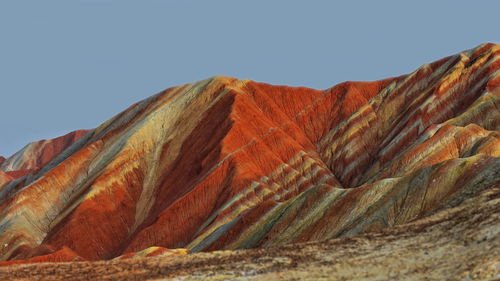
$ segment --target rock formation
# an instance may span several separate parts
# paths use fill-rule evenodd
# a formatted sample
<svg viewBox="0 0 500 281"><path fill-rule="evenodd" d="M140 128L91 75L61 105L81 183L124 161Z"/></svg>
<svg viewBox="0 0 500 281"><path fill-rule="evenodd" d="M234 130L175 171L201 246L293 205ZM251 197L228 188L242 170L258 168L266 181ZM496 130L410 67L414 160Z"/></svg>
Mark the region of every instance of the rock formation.
<svg viewBox="0 0 500 281"><path fill-rule="evenodd" d="M435 214L411 223L351 237L337 238L319 242L298 243L258 249L226 251L205 252L186 255L182 252L170 253L149 258L116 259L108 261L57 263L36 263L19 266L0 267L0 280L32 280L36 275L36 280L42 281L71 280L115 280L119 281L136 280L201 280L205 281L240 280L357 280L361 281L376 280L498 280L500 255L500 190L498 186L479 193L457 207L440 211Z"/></svg>
<svg viewBox="0 0 500 281"><path fill-rule="evenodd" d="M28 170L34 170L42 167L52 160L56 156L66 149L68 147L86 134L89 130L78 130L69 133L63 136L52 139L33 142L27 145L22 149L7 159L0 157L0 170L5 171Z"/></svg>
<svg viewBox="0 0 500 281"><path fill-rule="evenodd" d="M11 180L23 177L35 172L44 166L68 147L88 132L87 130L76 130L78 131L71 132L63 136L47 140L42 140L31 143L7 159L1 156L0 157L0 187Z"/></svg>
<svg viewBox="0 0 500 281"><path fill-rule="evenodd" d="M152 247L171 249L184 248L192 252L274 247L294 243L345 237L405 224L460 205L463 201L500 185L500 58L500 45L484 44L473 49L422 66L411 74L373 82L345 82L326 90L277 86L226 77L217 77L168 89L133 105L93 130L76 134L67 142L63 140L52 146L29 145L2 164L0 170L37 169L28 176L9 181L0 188L0 256L4 264L41 261L104 260L133 255Z"/></svg>

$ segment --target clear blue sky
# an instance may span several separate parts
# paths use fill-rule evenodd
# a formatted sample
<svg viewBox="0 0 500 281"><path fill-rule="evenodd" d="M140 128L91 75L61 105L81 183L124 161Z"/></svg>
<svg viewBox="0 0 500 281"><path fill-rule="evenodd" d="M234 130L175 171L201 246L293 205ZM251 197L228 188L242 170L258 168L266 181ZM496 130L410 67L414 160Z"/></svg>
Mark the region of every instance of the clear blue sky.
<svg viewBox="0 0 500 281"><path fill-rule="evenodd" d="M133 103L171 86L194 81L217 75L226 75L271 83L326 88L344 80L374 80L411 72L420 65L486 42L500 43L499 13L500 1L459 1L455 0L411 1L297 1L179 0L139 0L135 1L119 0L0 0L0 155L9 156L30 141L58 136L75 129L95 127Z"/></svg>

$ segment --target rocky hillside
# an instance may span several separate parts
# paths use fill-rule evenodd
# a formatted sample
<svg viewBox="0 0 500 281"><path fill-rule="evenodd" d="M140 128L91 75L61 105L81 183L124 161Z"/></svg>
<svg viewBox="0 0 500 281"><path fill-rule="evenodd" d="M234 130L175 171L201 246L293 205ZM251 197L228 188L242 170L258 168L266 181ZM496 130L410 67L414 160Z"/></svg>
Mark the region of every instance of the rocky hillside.
<svg viewBox="0 0 500 281"><path fill-rule="evenodd" d="M87 130L78 130L57 138L33 142L27 145L22 149L7 159L4 157L0 156L0 187L5 184L10 180L24 177L36 172L50 162L55 157L88 132Z"/></svg>
<svg viewBox="0 0 500 281"><path fill-rule="evenodd" d="M194 83L171 88L137 103L83 136L49 161L6 159L1 167L29 168L33 165L41 167L30 176L8 181L0 191L0 259L9 263L43 261L101 260L132 256L147 249L187 249L192 252L274 247L294 243L345 237L405 224L460 205L463 201L500 184L500 45L484 44L473 49L422 66L411 74L374 82L346 82L325 90L279 86L225 77L216 77Z"/></svg>
<svg viewBox="0 0 500 281"><path fill-rule="evenodd" d="M299 243L258 249L227 251L218 251L179 256L161 255L151 258L87 262L49 263L40 263L15 266L0 267L0 280L32 280L35 275L39 281L72 280L201 280L205 281L212 280L311 280L357 280L361 281L374 280L498 280L500 273L499 263L500 259L500 185L477 194L457 207L440 211L433 215L404 225L350 237L332 239L319 242Z"/></svg>

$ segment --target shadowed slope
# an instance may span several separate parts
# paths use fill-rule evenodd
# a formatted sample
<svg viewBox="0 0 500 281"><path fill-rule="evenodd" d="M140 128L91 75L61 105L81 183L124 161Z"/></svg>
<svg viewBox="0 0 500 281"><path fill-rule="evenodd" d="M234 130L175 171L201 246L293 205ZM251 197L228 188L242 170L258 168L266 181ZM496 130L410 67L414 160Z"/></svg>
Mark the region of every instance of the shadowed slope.
<svg viewBox="0 0 500 281"><path fill-rule="evenodd" d="M398 225L427 216L441 209L452 207L481 191L500 183L500 114L498 105L500 94L500 45L484 44L474 49L423 66L412 74L373 82L345 82L325 91L272 85L224 77L217 77L168 89L134 105L84 136L29 178L9 182L0 192L0 255L3 260L22 260L39 256L42 251L47 260L56 260L52 256L97 260L133 255L150 247L187 248L193 251L263 247L346 236Z"/></svg>

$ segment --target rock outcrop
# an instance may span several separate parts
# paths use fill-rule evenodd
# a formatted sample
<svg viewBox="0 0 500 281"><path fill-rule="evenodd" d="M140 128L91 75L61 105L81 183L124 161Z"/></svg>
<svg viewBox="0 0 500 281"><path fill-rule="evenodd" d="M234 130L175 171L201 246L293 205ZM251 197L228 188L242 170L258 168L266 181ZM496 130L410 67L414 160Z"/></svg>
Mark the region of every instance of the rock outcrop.
<svg viewBox="0 0 500 281"><path fill-rule="evenodd" d="M19 157L5 160L1 169L38 169L36 173L9 182L0 189L0 257L3 261L49 261L69 259L102 260L140 252L151 247L186 248L192 252L273 247L293 243L339 238L405 224L460 205L463 201L500 184L500 58L500 45L484 44L472 49L423 66L411 74L374 82L345 82L326 90L277 86L226 77L217 77L168 89L136 104L86 134L50 159L39 156L32 162L29 145Z"/></svg>

